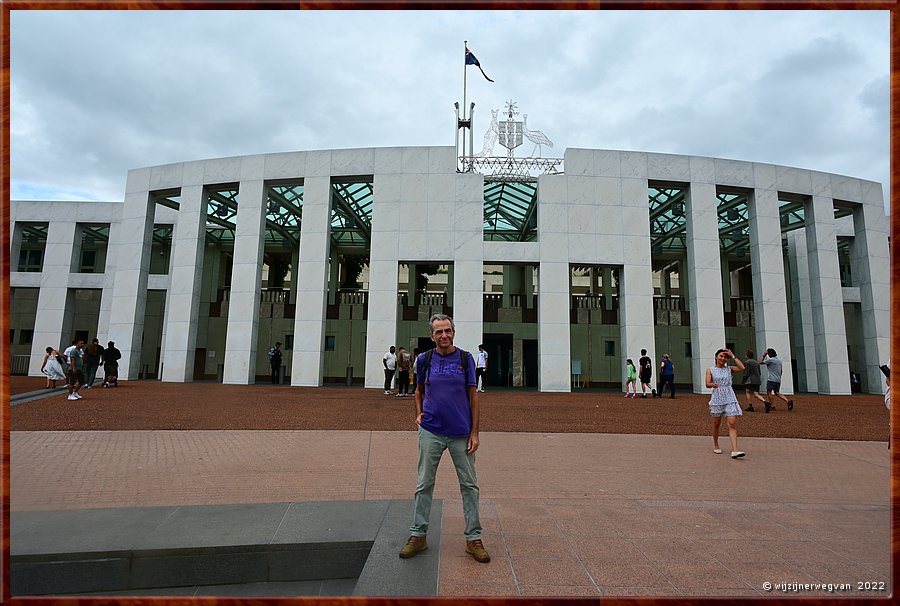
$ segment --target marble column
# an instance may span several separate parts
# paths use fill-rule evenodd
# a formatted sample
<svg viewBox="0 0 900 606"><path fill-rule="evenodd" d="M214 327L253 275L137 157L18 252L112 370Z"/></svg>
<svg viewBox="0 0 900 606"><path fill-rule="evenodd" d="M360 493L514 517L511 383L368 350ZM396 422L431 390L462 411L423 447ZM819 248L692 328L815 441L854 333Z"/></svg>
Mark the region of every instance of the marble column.
<svg viewBox="0 0 900 606"><path fill-rule="evenodd" d="M150 168L129 171L126 183L126 191L119 224L111 228L110 241L110 256L116 256L116 275L110 310L108 340L114 341L122 356L119 362L119 378L124 380L137 379L140 364L144 323L155 205L150 196Z"/></svg>
<svg viewBox="0 0 900 606"><path fill-rule="evenodd" d="M72 344L74 306L73 291L68 288L69 278L75 246L76 225L69 221L51 221L49 225L41 275L28 370L29 376L42 376L40 369L47 345L59 348L60 353Z"/></svg>
<svg viewBox="0 0 900 606"><path fill-rule="evenodd" d="M291 363L291 386L321 386L323 382L324 360L323 354L326 317L328 262L330 250L331 194L331 179L327 176L315 176L304 179L303 217L299 247L299 256L297 276L297 298L294 328L294 345Z"/></svg>
<svg viewBox="0 0 900 606"><path fill-rule="evenodd" d="M812 310L817 358L817 367L819 394L842 395L851 393L845 322L843 310L843 297L839 269L833 198L814 195L804 206L810 277Z"/></svg>
<svg viewBox="0 0 900 606"><path fill-rule="evenodd" d="M764 349L774 348L783 364L781 392L785 394L794 394L792 370L792 353L787 308L787 295L780 218L780 207L777 191L768 189L755 189L748 202L750 253L754 302L755 337L757 358L761 357Z"/></svg>
<svg viewBox="0 0 900 606"><path fill-rule="evenodd" d="M193 376L203 273L207 208L208 199L203 185L182 186L179 211L173 232L172 253L169 288L167 293L164 330L165 346L161 351L162 380L168 382L188 382L193 380Z"/></svg>
<svg viewBox="0 0 900 606"><path fill-rule="evenodd" d="M730 266L728 260L727 255L720 255L720 261L721 275L723 294L723 312L732 312L732 303L731 299L732 295Z"/></svg>
<svg viewBox="0 0 900 606"><path fill-rule="evenodd" d="M299 253L299 244L293 244L291 252L291 280L289 298L289 303L296 306L297 297L298 275ZM334 258L332 261L332 265L336 266L340 264Z"/></svg>
<svg viewBox="0 0 900 606"><path fill-rule="evenodd" d="M692 381L695 393L708 393L712 390L706 387L705 380L706 369L712 365L714 353L725 345L722 278L721 274L716 189L713 183L691 183L685 197L685 208L687 247L688 296L691 311L692 371Z"/></svg>
<svg viewBox="0 0 900 606"><path fill-rule="evenodd" d="M613 310L612 295L612 268L608 267L604 267L602 273L602 279L604 302L604 310Z"/></svg>
<svg viewBox="0 0 900 606"><path fill-rule="evenodd" d="M788 258L791 280L791 299L793 323L793 334L795 347L794 356L797 360L798 382L796 389L811 392L818 392L818 380L815 341L815 332L812 315L808 312L812 307L812 301L809 271L809 263L805 230L797 229L788 233ZM758 356L762 355L765 344L758 344Z"/></svg>
<svg viewBox="0 0 900 606"><path fill-rule="evenodd" d="M867 392L880 395L885 388L884 378L879 368L880 364L890 364L890 271L891 263L888 242L889 223L884 216L880 185L873 194L876 203L866 203L855 206L853 215L855 236L851 248L854 285L859 287L860 294Z"/></svg>
<svg viewBox="0 0 900 606"><path fill-rule="evenodd" d="M568 178L564 176L546 175L539 177L539 199L538 228L540 249L538 315L538 387L541 392L571 392L571 344L569 318L571 273L568 251Z"/></svg>
<svg viewBox="0 0 900 606"><path fill-rule="evenodd" d="M400 244L402 240L401 219L401 174L376 174L374 178L374 194L369 271L368 318L366 325L365 388L384 388L384 373L383 356L391 345L397 346L398 305L397 298L399 276Z"/></svg>
<svg viewBox="0 0 900 606"><path fill-rule="evenodd" d="M624 266L619 270L618 295L621 348L620 368L625 369L625 359L630 357L637 363L641 349L646 349L650 358L658 365L655 347L655 332L652 267L649 225L648 183L646 179L622 179L622 234ZM624 370L621 375L623 391L625 383Z"/></svg>
<svg viewBox="0 0 900 606"><path fill-rule="evenodd" d="M523 268L524 277L523 292L525 299L524 307L530 309L534 308L534 304L533 300L534 296L534 266L528 265Z"/></svg>
<svg viewBox="0 0 900 606"><path fill-rule="evenodd" d="M235 233L233 262L224 365L224 383L245 385L255 383L256 374L268 374L270 370L269 364L257 370L257 358L262 270L265 238L266 195L263 180L250 178L239 183L239 198ZM253 176L262 176L262 165L260 162L258 174Z"/></svg>

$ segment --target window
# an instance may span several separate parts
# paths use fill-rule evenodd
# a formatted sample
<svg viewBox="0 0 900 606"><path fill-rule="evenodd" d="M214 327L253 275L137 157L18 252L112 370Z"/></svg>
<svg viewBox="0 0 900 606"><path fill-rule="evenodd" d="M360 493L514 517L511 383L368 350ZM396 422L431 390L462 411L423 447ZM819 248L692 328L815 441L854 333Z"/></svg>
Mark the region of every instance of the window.
<svg viewBox="0 0 900 606"><path fill-rule="evenodd" d="M289 334L285 336L285 350L292 350L294 341L294 336L293 334Z"/></svg>
<svg viewBox="0 0 900 606"><path fill-rule="evenodd" d="M692 357L692 346L691 342L685 342L684 345L684 355L687 359L688 358Z"/></svg>
<svg viewBox="0 0 900 606"><path fill-rule="evenodd" d="M33 339L33 333L34 333L33 329L24 329L20 331L19 342L20 345L31 344Z"/></svg>
<svg viewBox="0 0 900 606"><path fill-rule="evenodd" d="M96 263L97 251L95 250L83 250L81 253L81 258L80 262L79 273L94 273Z"/></svg>
<svg viewBox="0 0 900 606"><path fill-rule="evenodd" d="M335 351L335 346L336 340L334 335L326 335L325 340L325 351Z"/></svg>
<svg viewBox="0 0 900 606"><path fill-rule="evenodd" d="M611 341L607 340L608 341L604 341L604 356L615 356L615 341Z"/></svg>
<svg viewBox="0 0 900 606"><path fill-rule="evenodd" d="M43 250L39 249L22 249L20 252L18 268L18 272L42 272L42 264Z"/></svg>

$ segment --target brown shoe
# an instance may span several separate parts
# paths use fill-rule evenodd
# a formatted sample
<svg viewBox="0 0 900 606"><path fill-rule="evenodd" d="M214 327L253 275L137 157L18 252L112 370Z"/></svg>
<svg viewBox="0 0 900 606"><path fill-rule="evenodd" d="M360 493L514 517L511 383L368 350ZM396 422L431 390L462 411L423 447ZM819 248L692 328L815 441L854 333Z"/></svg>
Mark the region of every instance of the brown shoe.
<svg viewBox="0 0 900 606"><path fill-rule="evenodd" d="M399 553L399 557L406 559L414 556L420 552L428 549L427 541L425 536L410 536L407 542Z"/></svg>
<svg viewBox="0 0 900 606"><path fill-rule="evenodd" d="M472 541L466 541L466 552L474 557L475 560L481 563L485 563L490 562L490 556L484 547L481 539L477 539Z"/></svg>

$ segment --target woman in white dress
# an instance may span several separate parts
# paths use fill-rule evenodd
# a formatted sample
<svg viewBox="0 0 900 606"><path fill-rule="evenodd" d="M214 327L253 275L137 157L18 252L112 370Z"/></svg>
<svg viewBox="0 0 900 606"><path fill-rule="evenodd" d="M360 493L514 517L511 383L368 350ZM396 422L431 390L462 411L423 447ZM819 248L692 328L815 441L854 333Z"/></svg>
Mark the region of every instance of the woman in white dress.
<svg viewBox="0 0 900 606"><path fill-rule="evenodd" d="M65 380L66 377L62 367L57 359L59 352L52 347L47 347L45 356L41 368L41 372L47 376L47 384L46 388L56 388L56 382L60 380Z"/></svg>
<svg viewBox="0 0 900 606"><path fill-rule="evenodd" d="M732 387L733 374L745 370L742 361L734 356L730 349L719 349L715 356L715 366L708 368L706 372L706 386L713 389L709 403L709 411L713 421L712 434L715 455L723 453L719 446L719 433L722 417L726 417L729 436L731 444L731 459L737 459L745 456L744 452L737 450L737 439L736 418L742 415L741 407ZM729 360L735 361L733 367L728 364Z"/></svg>

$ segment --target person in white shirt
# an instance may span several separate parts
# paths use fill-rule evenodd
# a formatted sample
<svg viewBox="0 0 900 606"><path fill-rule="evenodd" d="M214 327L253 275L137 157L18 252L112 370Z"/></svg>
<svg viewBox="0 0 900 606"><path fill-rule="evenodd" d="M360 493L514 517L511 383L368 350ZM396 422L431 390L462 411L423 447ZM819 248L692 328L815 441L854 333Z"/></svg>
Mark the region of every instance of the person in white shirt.
<svg viewBox="0 0 900 606"><path fill-rule="evenodd" d="M486 373L488 362L488 355L484 348L483 343L478 346L479 351L476 363L476 382L478 385L477 391L484 393L484 386L486 378Z"/></svg>
<svg viewBox="0 0 900 606"><path fill-rule="evenodd" d="M397 359L395 353L395 346L392 345L383 357L383 362L385 374L384 394L390 395L393 392L391 391L394 374L396 370L396 365Z"/></svg>

